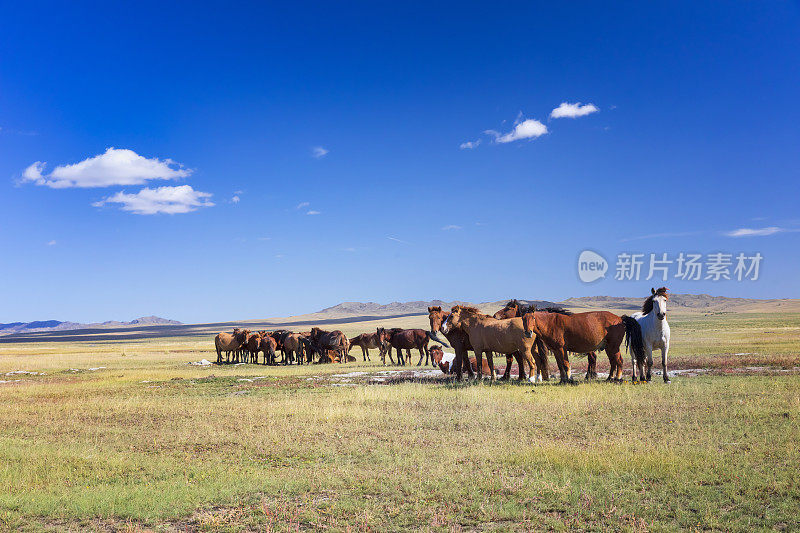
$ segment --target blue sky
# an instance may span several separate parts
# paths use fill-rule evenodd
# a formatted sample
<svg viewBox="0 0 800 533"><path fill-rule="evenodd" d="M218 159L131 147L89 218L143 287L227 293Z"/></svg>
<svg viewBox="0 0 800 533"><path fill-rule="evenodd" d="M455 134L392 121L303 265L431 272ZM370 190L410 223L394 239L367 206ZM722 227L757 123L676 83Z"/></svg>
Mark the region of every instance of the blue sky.
<svg viewBox="0 0 800 533"><path fill-rule="evenodd" d="M547 3L349 3L345 6L294 2L283 4L140 2L126 6L89 3L20 3L3 7L0 21L0 183L1 321L44 319L95 321L155 314L188 322L245 319L310 312L339 302L432 299L490 300L511 297L554 299L593 294L646 295L657 281L616 281L613 271L617 253L760 252L764 257L758 281L667 281L673 291L749 297L799 297L800 161L800 9L797 2L687 2L551 5ZM584 248L598 251L612 264L606 278L587 285L577 279L577 257ZM562 103L571 104L566 117L550 118ZM757 235L730 237L743 228Z"/></svg>

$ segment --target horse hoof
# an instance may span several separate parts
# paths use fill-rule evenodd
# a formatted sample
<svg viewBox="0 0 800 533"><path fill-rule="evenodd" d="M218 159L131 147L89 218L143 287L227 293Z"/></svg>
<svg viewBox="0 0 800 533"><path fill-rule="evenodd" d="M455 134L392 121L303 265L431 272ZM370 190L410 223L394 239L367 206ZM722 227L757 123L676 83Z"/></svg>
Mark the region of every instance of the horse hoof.
<svg viewBox="0 0 800 533"><path fill-rule="evenodd" d="M668 378L664 378L664 383L667 384L671 383L671 380Z"/></svg>

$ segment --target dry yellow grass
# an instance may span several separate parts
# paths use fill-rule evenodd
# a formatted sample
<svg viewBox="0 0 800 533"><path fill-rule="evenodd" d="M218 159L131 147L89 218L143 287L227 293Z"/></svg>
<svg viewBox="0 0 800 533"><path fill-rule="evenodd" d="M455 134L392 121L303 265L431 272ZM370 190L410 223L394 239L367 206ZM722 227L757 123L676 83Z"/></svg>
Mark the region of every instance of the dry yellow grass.
<svg viewBox="0 0 800 533"><path fill-rule="evenodd" d="M800 376L800 316L749 315L680 317L672 322L676 366L714 368L717 374L675 378L672 385L616 386L597 383L575 387L401 382L389 385L365 385L357 378L339 388L326 375L356 370L379 371L378 362L279 368L249 365L200 368L185 363L211 357L209 337L107 342L0 345L0 373L26 369L46 375L10 375L1 379L24 381L0 384L0 522L7 529L203 530L208 531L327 529L336 530L610 529L629 530L710 529L740 530L800 528L800 493L796 473L800 447ZM371 330L376 323L345 325L348 335ZM741 376L739 368L755 363L768 369L748 370ZM414 317L400 320L402 326L423 325Z"/></svg>

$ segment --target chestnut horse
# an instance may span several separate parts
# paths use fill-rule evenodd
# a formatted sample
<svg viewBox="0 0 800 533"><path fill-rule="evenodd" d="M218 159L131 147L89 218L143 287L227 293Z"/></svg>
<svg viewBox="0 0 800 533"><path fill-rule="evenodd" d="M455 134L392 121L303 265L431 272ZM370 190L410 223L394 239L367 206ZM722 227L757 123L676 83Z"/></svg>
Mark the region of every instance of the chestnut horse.
<svg viewBox="0 0 800 533"><path fill-rule="evenodd" d="M542 372L543 367L540 363L538 351L534 357L533 347L535 340L532 336L526 336L523 327L522 319L518 318L499 320L484 314L474 307L465 307L456 305L452 308L441 329L445 335L452 329L460 329L466 333L476 355L477 378L482 379L483 353L487 353L492 382L496 379L493 361L493 352L514 354L517 359L519 370L519 381L525 380L524 361L528 362L530 367L533 381L539 381L547 375Z"/></svg>
<svg viewBox="0 0 800 533"><path fill-rule="evenodd" d="M429 317L429 321L432 334L442 332L455 351L455 358L452 367L458 381L463 380L462 370L466 370L470 378L474 378L474 372L472 368L468 363L467 351L472 349L468 335L463 331L459 329L452 329L446 333L441 331L441 327L449 313L444 313L440 306L428 306Z"/></svg>
<svg viewBox="0 0 800 533"><path fill-rule="evenodd" d="M421 329L410 329L394 328L387 330L384 328L377 328L376 334L381 339L386 339L391 347L394 347L397 351L399 364L404 366L405 362L402 355L402 349L406 350L406 356L409 364L411 364L411 360L410 349L418 349L420 353L420 357L417 366L421 365L423 356L428 366L429 356L428 346L429 336L429 332Z"/></svg>
<svg viewBox="0 0 800 533"><path fill-rule="evenodd" d="M527 308L520 308L525 336L540 338L547 347L554 352L559 368L562 383L573 383L568 356L569 352L586 353L604 349L609 359L610 366L609 381L621 382L623 364L620 347L625 335L625 326L621 317L606 311L578 313L569 315L559 313L537 312L534 305ZM542 355L546 365L546 349Z"/></svg>
<svg viewBox="0 0 800 533"><path fill-rule="evenodd" d="M355 346L359 346L362 350L362 355L365 361L370 360L368 349L378 348L385 364L385 353L384 355L385 345L381 341L377 333L363 333L351 339L350 340L350 345L348 349L348 353Z"/></svg>
<svg viewBox="0 0 800 533"><path fill-rule="evenodd" d="M507 318L522 317L520 309L525 306L516 299L512 299L506 304L504 308L494 314L494 318L502 319ZM585 378L587 380L597 378L596 365L596 352L590 352L585 354L588 360L587 371ZM543 309L537 309L538 312L543 312L558 313L566 315L572 315L572 312L560 307L548 307ZM537 349L541 352L546 349L541 339L537 339L536 345ZM546 361L546 352L543 357Z"/></svg>

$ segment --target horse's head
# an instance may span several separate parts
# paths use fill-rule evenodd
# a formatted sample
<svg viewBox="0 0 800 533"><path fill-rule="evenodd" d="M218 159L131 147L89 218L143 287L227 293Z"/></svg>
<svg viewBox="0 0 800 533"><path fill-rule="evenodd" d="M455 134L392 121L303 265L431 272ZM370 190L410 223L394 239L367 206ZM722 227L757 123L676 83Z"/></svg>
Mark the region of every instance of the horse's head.
<svg viewBox="0 0 800 533"><path fill-rule="evenodd" d="M519 303L517 299L512 299L506 304L504 308L500 310L493 315L493 318L498 319L503 319L514 318L519 316Z"/></svg>
<svg viewBox="0 0 800 533"><path fill-rule="evenodd" d="M446 315L440 306L429 306L428 308L429 316L430 330L433 334L439 332L445 319Z"/></svg>
<svg viewBox="0 0 800 533"><path fill-rule="evenodd" d="M441 331L445 334L449 333L453 329L457 329L461 327L461 307L457 305L452 307L450 314L446 318L441 326Z"/></svg>
<svg viewBox="0 0 800 533"><path fill-rule="evenodd" d="M376 332L378 339L379 343L383 344L389 342L390 338L390 335L385 328L381 327L376 328Z"/></svg>
<svg viewBox="0 0 800 533"><path fill-rule="evenodd" d="M429 348L429 352L436 365L439 365L444 355L443 348L439 345L434 345Z"/></svg>
<svg viewBox="0 0 800 533"><path fill-rule="evenodd" d="M656 315L659 320L665 320L667 313L667 302L669 297L667 293L668 289L665 287L658 288L660 289L651 288L652 310Z"/></svg>
<svg viewBox="0 0 800 533"><path fill-rule="evenodd" d="M523 326L524 332L526 337L533 338L536 327L536 322L535 315L536 309L535 305L530 305L525 308L522 317Z"/></svg>

